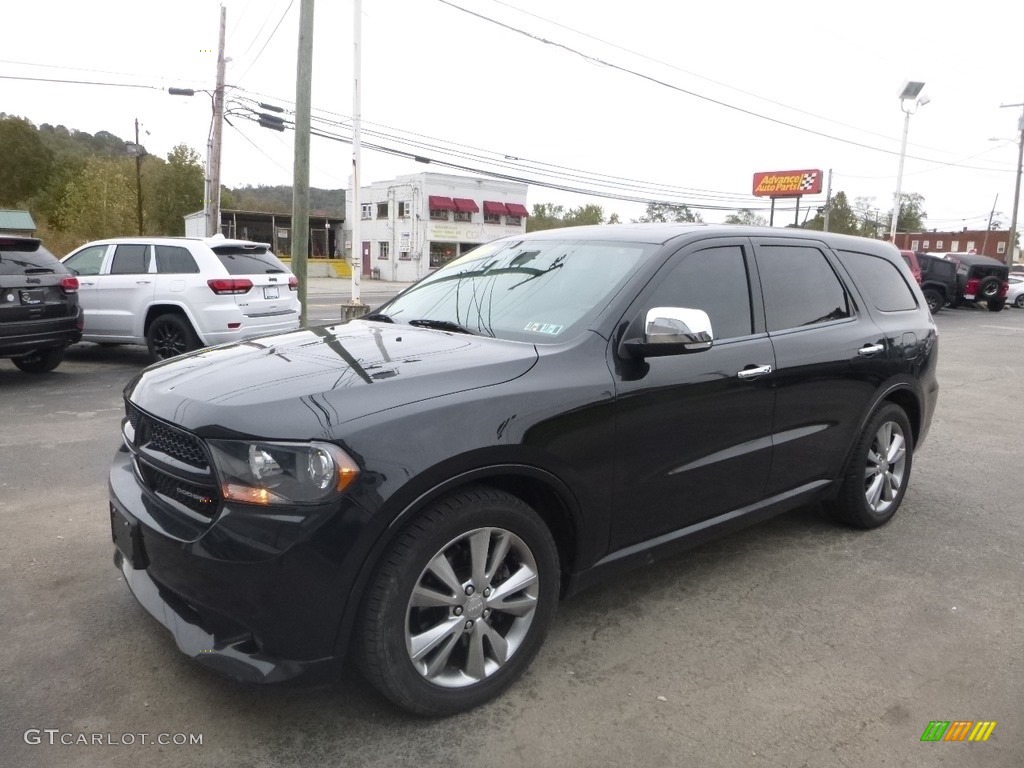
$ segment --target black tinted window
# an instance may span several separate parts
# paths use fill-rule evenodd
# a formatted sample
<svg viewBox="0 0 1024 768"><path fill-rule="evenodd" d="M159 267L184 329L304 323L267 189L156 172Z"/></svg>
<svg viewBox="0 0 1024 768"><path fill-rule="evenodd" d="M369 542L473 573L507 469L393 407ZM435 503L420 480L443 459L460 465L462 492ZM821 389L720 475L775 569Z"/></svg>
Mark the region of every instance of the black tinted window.
<svg viewBox="0 0 1024 768"><path fill-rule="evenodd" d="M195 274L200 272L199 268L188 249L178 246L155 245L155 251L157 271L162 274Z"/></svg>
<svg viewBox="0 0 1024 768"><path fill-rule="evenodd" d="M65 269L50 252L43 247L35 240L5 240L0 237L0 275L46 274L53 273L66 273Z"/></svg>
<svg viewBox="0 0 1024 768"><path fill-rule="evenodd" d="M235 246L214 247L214 251L230 275L243 275L277 273L282 273L286 271L284 264L277 259L273 254L264 248L257 248L249 249Z"/></svg>
<svg viewBox="0 0 1024 768"><path fill-rule="evenodd" d="M751 334L753 329L748 276L742 248L738 246L724 246L705 249L689 254L676 263L658 284L647 308L663 306L703 309L710 316L714 339L727 339Z"/></svg>
<svg viewBox="0 0 1024 768"><path fill-rule="evenodd" d="M66 267L74 272L74 274L87 276L98 275L102 266L103 260L107 250L107 246L89 246L68 258L64 263Z"/></svg>
<svg viewBox="0 0 1024 768"><path fill-rule="evenodd" d="M149 245L117 245L110 269L110 274L136 274L148 272L148 259Z"/></svg>
<svg viewBox="0 0 1024 768"><path fill-rule="evenodd" d="M767 324L770 331L801 327L843 318L850 317L849 302L844 288L821 251L813 246L761 246L758 255L758 265L764 294Z"/></svg>
<svg viewBox="0 0 1024 768"><path fill-rule="evenodd" d="M895 265L883 258L852 251L840 251L844 264L853 276L857 286L874 307L882 311L914 310L917 306L912 291Z"/></svg>

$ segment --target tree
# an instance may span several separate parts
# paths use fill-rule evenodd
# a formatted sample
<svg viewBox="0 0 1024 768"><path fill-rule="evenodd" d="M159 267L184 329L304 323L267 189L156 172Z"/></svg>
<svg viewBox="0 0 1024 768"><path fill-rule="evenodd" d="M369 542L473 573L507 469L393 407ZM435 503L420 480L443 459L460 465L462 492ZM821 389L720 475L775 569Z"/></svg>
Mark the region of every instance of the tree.
<svg viewBox="0 0 1024 768"><path fill-rule="evenodd" d="M164 235L184 235L184 215L203 209L204 171L198 154L186 145L180 143L168 154L166 164L162 161L145 163L143 170L145 188L145 219L149 233Z"/></svg>
<svg viewBox="0 0 1024 768"><path fill-rule="evenodd" d="M839 191L832 197L829 207L829 231L844 234L857 235L862 234L862 227L860 219L848 202L844 191ZM814 230L822 230L824 226L824 220L825 206L819 206L814 217L807 221L803 228Z"/></svg>
<svg viewBox="0 0 1024 768"><path fill-rule="evenodd" d="M0 184L0 206L12 207L34 196L44 188L50 171L53 156L40 139L36 128L26 119L10 116L1 116L0 121Z"/></svg>
<svg viewBox="0 0 1024 768"><path fill-rule="evenodd" d="M599 225L604 223L604 212L601 206L594 204L589 204L576 208L570 209L566 214L563 220L565 226Z"/></svg>
<svg viewBox="0 0 1024 768"><path fill-rule="evenodd" d="M685 204L648 203L645 214L637 221L641 223L662 222L669 222L682 223L703 221L699 214L694 212Z"/></svg>
<svg viewBox="0 0 1024 768"><path fill-rule="evenodd" d="M116 159L95 157L88 160L82 173L67 185L65 197L61 205L59 216L65 228L85 240L93 240L116 236L129 235L137 232L134 163L127 159Z"/></svg>
<svg viewBox="0 0 1024 768"><path fill-rule="evenodd" d="M918 193L901 193L900 198L900 206L897 221L897 232L916 232L923 231L927 214L924 210L924 197ZM885 233L891 232L892 211L885 217L884 229Z"/></svg>
<svg viewBox="0 0 1024 768"><path fill-rule="evenodd" d="M604 212L601 206L594 204L587 204L579 207L566 210L563 206L550 203L533 204L533 213L527 220L527 232L533 232L562 227L593 225L599 225L605 223ZM606 223L619 223L619 216L613 212Z"/></svg>
<svg viewBox="0 0 1024 768"><path fill-rule="evenodd" d="M726 224L730 224L756 226L767 226L768 222L764 217L755 214L749 209L740 209L737 213L728 215L723 222Z"/></svg>

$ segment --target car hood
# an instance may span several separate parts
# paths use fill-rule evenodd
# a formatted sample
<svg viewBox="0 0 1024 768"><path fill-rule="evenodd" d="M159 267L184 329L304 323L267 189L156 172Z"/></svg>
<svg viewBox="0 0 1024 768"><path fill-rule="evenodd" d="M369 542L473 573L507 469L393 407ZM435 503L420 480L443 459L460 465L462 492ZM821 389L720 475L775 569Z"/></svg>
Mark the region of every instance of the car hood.
<svg viewBox="0 0 1024 768"><path fill-rule="evenodd" d="M288 439L330 437L334 426L383 410L441 396L499 384L522 376L535 364L538 354L533 345L451 332L363 321L330 327L316 327L229 344L160 363L141 372L125 389L126 396L141 409L206 437L254 437Z"/></svg>

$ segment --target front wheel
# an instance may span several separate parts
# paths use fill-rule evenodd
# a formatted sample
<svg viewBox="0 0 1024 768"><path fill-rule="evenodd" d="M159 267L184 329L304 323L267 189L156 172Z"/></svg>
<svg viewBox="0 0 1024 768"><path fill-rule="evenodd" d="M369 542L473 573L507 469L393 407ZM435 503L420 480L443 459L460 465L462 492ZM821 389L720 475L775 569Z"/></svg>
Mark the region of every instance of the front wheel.
<svg viewBox="0 0 1024 768"><path fill-rule="evenodd" d="M489 487L476 486L456 492L433 505L410 525L385 554L362 604L358 626L358 651L362 672L379 691L397 705L419 715L442 716L470 709L498 696L524 672L539 649L554 614L559 590L559 556L550 532L535 511L515 496Z"/></svg>
<svg viewBox="0 0 1024 768"><path fill-rule="evenodd" d="M851 525L865 529L877 527L891 519L899 507L910 479L912 465L913 437L909 421L903 409L892 403L886 403L875 412L859 437L848 465L839 494L832 506L838 516Z"/></svg>
<svg viewBox="0 0 1024 768"><path fill-rule="evenodd" d="M151 356L156 360L162 360L177 356L198 348L199 344L188 320L176 314L165 314L157 317L152 321L146 335L147 345Z"/></svg>
<svg viewBox="0 0 1024 768"><path fill-rule="evenodd" d="M945 299L939 292L930 288L924 290L923 294L930 312L934 314L940 311L945 305Z"/></svg>
<svg viewBox="0 0 1024 768"><path fill-rule="evenodd" d="M65 353L65 347L57 347L55 348L41 349L20 357L12 358L14 365L22 371L27 373L38 374L50 372L57 368L62 361Z"/></svg>
<svg viewBox="0 0 1024 768"><path fill-rule="evenodd" d="M1003 310L1005 306L1006 302L1005 298L1003 299L991 299L987 300L986 304L989 311L997 312Z"/></svg>
<svg viewBox="0 0 1024 768"><path fill-rule="evenodd" d="M1024 309L1024 292L1016 297L1013 305L1017 308Z"/></svg>

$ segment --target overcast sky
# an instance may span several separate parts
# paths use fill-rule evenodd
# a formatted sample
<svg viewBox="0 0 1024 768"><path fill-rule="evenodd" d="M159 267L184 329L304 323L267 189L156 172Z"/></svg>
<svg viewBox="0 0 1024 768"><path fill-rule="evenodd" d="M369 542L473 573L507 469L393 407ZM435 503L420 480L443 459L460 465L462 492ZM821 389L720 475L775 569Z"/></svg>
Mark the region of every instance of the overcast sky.
<svg viewBox="0 0 1024 768"><path fill-rule="evenodd" d="M611 4L584 0L450 0L477 13L667 84L661 85L510 31L435 0L363 0L363 119L369 142L478 167L594 191L734 208L768 206L750 195L754 171L818 168L834 170L833 190L873 198L883 213L891 208L903 121L897 94L904 79L924 80L930 102L911 118L903 190L924 194L930 228L983 227L996 196L1006 224L1011 210L1017 147L1012 141L1021 109L1000 109L1000 104L1024 102L1023 3L981 0L966 4L866 0L860 3L782 2L674 3L656 0ZM102 87L0 78L0 111L94 133L102 129L130 139L136 116L144 126L143 142L151 153L165 155L174 144L187 143L205 156L211 101L205 93L189 98L167 96L167 86L214 88L219 4L211 0L35 0L8 4L0 75L142 84L153 88ZM227 7L229 103L253 97L287 107L294 99L299 0L229 0ZM342 125L313 124L342 135L352 108L352 2L320 0L315 15L313 102L315 113ZM292 133L274 133L238 116L224 134L222 182L229 186L291 183ZM314 137L310 183L319 187L345 187L351 165L350 145ZM597 203L627 219L640 215L644 205L530 186L529 202ZM364 182L427 169L457 172L363 149ZM720 221L729 211L704 210L705 221ZM789 211L777 213L776 225L793 220ZM772 122L707 99L781 121ZM457 156L438 153L442 140Z"/></svg>

